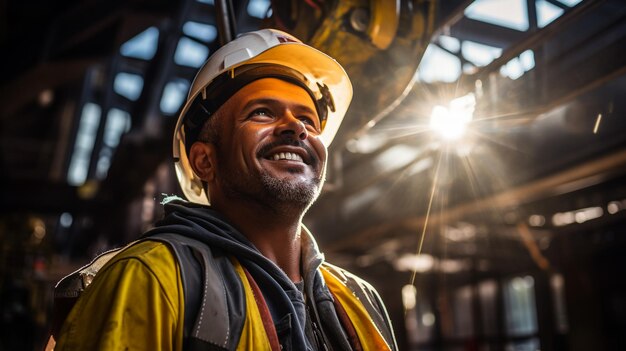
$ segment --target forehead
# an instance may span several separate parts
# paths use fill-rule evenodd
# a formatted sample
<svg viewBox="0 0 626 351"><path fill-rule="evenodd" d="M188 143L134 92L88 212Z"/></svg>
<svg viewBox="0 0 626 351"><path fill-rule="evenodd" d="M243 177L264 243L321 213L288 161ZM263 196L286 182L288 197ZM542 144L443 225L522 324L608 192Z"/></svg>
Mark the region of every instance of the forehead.
<svg viewBox="0 0 626 351"><path fill-rule="evenodd" d="M316 107L311 97L306 90L299 86L276 78L264 78L252 82L242 88L229 99L226 104L235 109L245 107L246 103L255 100L270 99L292 108L296 107L307 108L316 113Z"/></svg>

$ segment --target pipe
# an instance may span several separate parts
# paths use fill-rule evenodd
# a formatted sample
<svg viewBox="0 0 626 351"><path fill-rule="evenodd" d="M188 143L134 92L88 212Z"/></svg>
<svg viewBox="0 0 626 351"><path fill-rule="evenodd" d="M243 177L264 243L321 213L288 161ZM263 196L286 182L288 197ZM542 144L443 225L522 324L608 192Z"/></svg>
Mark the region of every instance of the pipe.
<svg viewBox="0 0 626 351"><path fill-rule="evenodd" d="M236 34L236 24L234 14L233 5L231 0L215 0L216 18L219 36L220 46L222 46L231 41L235 38Z"/></svg>

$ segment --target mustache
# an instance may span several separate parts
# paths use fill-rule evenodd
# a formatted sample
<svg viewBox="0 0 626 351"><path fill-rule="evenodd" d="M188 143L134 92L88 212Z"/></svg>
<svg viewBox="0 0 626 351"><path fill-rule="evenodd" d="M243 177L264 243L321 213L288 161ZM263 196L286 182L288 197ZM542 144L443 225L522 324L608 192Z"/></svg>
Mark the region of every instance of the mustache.
<svg viewBox="0 0 626 351"><path fill-rule="evenodd" d="M274 141L260 147L257 153L257 157L263 157L269 152L273 149L280 146L292 146L301 148L305 150L310 161L312 166L317 166L319 159L313 150L307 145L303 142L299 140L295 139L281 139L283 140Z"/></svg>

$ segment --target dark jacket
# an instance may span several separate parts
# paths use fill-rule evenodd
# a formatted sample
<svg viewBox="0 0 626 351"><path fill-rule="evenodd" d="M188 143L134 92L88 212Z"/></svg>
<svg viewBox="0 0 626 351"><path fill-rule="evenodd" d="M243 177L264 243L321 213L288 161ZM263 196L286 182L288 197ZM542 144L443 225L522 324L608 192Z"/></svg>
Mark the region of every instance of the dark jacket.
<svg viewBox="0 0 626 351"><path fill-rule="evenodd" d="M333 297L326 285L320 272L324 259L310 233L302 236L302 260L306 302L302 293L277 265L262 255L246 237L234 228L217 212L208 207L188 203L176 200L165 205L166 215L164 219L158 222L155 228L145 234L144 238L159 238L159 236L175 234L203 243L202 248L209 259L205 260L212 272L204 279L218 279L209 276L221 277L224 290L228 292L222 304L228 309L228 318L230 337L227 343L235 346L238 339L236 331L241 329L245 313L243 303L243 288L240 284L229 257L234 256L250 274L260 288L267 304L281 344L287 349L300 350L315 349L315 341L308 340L305 334L307 306L316 340L332 350L350 350L351 346L348 337L337 315L333 301ZM384 338L393 349L397 349L391 325L383 303L376 291L366 282L344 270L325 264L326 268L341 278L360 300ZM185 295L186 306L200 305L199 294L194 297ZM194 246L179 247L178 250L195 250L201 247L190 242ZM207 335L201 338L191 342L203 344L202 339L207 339ZM203 329L212 330L216 327L212 325ZM201 264L196 266L196 270L202 270ZM186 323L194 318L186 317ZM183 280L188 275L183 272Z"/></svg>

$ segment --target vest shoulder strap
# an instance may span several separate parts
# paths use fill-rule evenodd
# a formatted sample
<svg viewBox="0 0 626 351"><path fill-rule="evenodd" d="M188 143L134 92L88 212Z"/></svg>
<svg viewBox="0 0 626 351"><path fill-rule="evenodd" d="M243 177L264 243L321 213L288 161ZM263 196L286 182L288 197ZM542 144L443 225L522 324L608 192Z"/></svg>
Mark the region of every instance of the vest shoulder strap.
<svg viewBox="0 0 626 351"><path fill-rule="evenodd" d="M398 350L390 319L381 298L373 287L367 282L355 275L343 269L328 263L324 262L320 268L325 281L334 298L336 298L345 310L352 321L358 335L365 350L369 349L373 345L380 345L373 348L381 351L383 349ZM371 342L363 342L364 339Z"/></svg>
<svg viewBox="0 0 626 351"><path fill-rule="evenodd" d="M200 241L181 235L166 233L160 233L145 238L145 240L161 241L171 247L173 252L180 267L185 297L185 350L227 350L236 348L244 321L240 316L245 316L245 298L240 281L228 257L218 252L214 252L205 244Z"/></svg>
<svg viewBox="0 0 626 351"><path fill-rule="evenodd" d="M55 285L54 292L53 310L51 328L51 338L57 339L64 322L71 310L82 293L91 283L93 279L99 271L104 265L121 251L127 247L135 243L134 241L126 246L107 251L99 255L86 265L71 273L64 277Z"/></svg>
<svg viewBox="0 0 626 351"><path fill-rule="evenodd" d="M191 238L171 233L159 233L142 239L162 242L170 247L180 267L185 302L184 313L184 349L192 351L197 350L230 350L237 348L245 316L245 298L242 284L227 256L212 251L206 244ZM78 299L104 265L122 251L138 242L134 241L123 247L111 250L100 254L89 263L60 280L55 287L54 296L53 319L50 337L56 339L67 316ZM216 319L226 323L215 323Z"/></svg>

